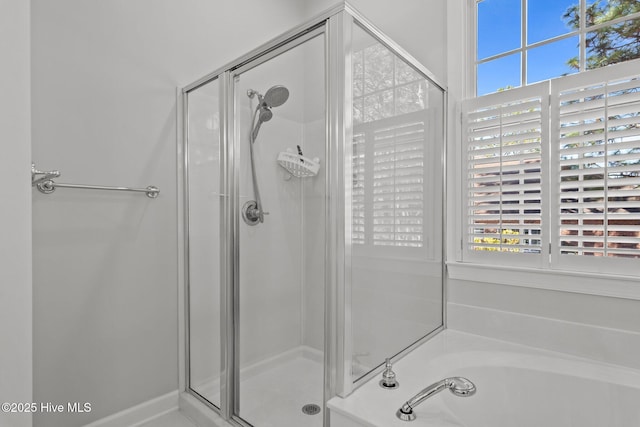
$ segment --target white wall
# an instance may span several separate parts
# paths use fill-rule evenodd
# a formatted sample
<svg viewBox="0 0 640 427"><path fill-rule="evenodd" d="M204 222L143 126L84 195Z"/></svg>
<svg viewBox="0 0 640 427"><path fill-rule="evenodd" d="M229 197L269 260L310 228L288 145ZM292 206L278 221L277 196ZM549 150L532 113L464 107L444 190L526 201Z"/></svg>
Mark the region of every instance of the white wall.
<svg viewBox="0 0 640 427"><path fill-rule="evenodd" d="M2 60L2 78L0 82L0 136L2 151L0 158L0 198L2 205L0 212L0 292L0 322L3 326L3 335L0 346L0 401L5 402L32 402L32 339L31 210L30 167L31 160L30 133L30 62L29 49L30 41L29 2L21 0L0 0L0 56ZM27 414L0 413L0 424L8 427L31 426L31 416Z"/></svg>
<svg viewBox="0 0 640 427"><path fill-rule="evenodd" d="M90 415L36 416L36 426L71 427L87 423L178 388L176 208L175 87L183 86L300 23L301 8L294 0L214 2L204 0L168 1L33 0L32 4L33 110L33 156L39 167L61 170L59 182L135 186L157 185L161 191L159 199L151 200L141 195L62 189L51 195L34 195L34 398L38 401L87 401L93 404Z"/></svg>
<svg viewBox="0 0 640 427"><path fill-rule="evenodd" d="M506 285L483 282L451 279L449 283L448 314L450 328L523 344L571 354L613 364L640 369L640 301L635 300ZM615 279L607 281L615 285Z"/></svg>

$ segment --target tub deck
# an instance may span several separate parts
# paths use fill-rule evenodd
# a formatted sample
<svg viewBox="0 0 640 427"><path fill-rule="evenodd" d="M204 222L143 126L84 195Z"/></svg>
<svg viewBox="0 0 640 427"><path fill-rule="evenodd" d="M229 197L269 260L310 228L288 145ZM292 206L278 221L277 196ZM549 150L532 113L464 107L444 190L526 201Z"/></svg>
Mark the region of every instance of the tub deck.
<svg viewBox="0 0 640 427"><path fill-rule="evenodd" d="M328 403L331 413L332 427L374 426L379 427L556 427L617 427L640 426L640 371L556 352L539 349L446 329L393 365L401 387L395 390L385 390L378 386L378 378L374 378L345 399L335 398ZM469 378L478 387L475 396L462 398L445 391L428 399L415 409L417 420L410 422L401 421L394 416L397 409L420 390L437 381L454 375Z"/></svg>

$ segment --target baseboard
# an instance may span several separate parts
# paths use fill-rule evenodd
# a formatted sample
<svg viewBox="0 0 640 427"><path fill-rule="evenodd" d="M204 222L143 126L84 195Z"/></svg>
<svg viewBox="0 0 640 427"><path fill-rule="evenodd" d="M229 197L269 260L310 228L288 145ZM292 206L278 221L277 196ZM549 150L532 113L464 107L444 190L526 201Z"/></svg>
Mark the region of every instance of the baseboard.
<svg viewBox="0 0 640 427"><path fill-rule="evenodd" d="M134 427L138 426L167 413L178 409L179 394L178 389L162 396L150 400L117 413L101 419L86 425L83 427Z"/></svg>

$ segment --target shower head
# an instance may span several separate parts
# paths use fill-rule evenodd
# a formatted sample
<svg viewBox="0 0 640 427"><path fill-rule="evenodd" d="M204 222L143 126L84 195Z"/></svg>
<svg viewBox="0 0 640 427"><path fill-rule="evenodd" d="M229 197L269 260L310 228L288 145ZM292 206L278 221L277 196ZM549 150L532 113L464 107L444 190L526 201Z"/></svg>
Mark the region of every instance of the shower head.
<svg viewBox="0 0 640 427"><path fill-rule="evenodd" d="M256 95L258 99L258 108L269 108L278 107L285 103L288 99L289 95L289 90L284 86L280 85L276 85L268 89L264 96L256 90L251 89L247 90L247 96L252 100Z"/></svg>
<svg viewBox="0 0 640 427"><path fill-rule="evenodd" d="M258 116L258 119L253 128L251 132L251 140L254 144L256 139L262 123L269 121L274 116L270 108L265 106L259 106L259 114L257 110L256 112Z"/></svg>
<svg viewBox="0 0 640 427"><path fill-rule="evenodd" d="M269 107L262 106L260 109L258 118L259 122L264 122L269 121L273 117L273 113Z"/></svg>
<svg viewBox="0 0 640 427"><path fill-rule="evenodd" d="M289 90L284 86L280 85L276 85L267 90L264 96L261 100L262 105L266 106L270 108L276 107L280 106L286 102L289 96Z"/></svg>
<svg viewBox="0 0 640 427"><path fill-rule="evenodd" d="M256 122L252 131L252 139L254 143L257 137L261 124L268 121L272 119L273 114L270 107L268 107L264 102L257 107L256 114L258 117L257 122Z"/></svg>
<svg viewBox="0 0 640 427"><path fill-rule="evenodd" d="M281 85L277 85L268 89L264 96L258 92L252 89L247 90L247 95L250 99L257 95L258 103L254 115L254 121L257 114L257 120L251 132L251 138L253 143L256 140L261 124L272 119L273 115L271 108L280 106L286 102L289 96L289 90L285 87Z"/></svg>

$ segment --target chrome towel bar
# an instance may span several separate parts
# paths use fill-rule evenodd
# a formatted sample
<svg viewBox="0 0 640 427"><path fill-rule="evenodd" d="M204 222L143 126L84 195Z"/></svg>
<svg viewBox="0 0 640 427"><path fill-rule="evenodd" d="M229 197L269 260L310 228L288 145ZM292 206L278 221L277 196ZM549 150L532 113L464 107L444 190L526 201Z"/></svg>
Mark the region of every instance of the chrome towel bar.
<svg viewBox="0 0 640 427"><path fill-rule="evenodd" d="M54 192L56 188L65 188L88 189L135 192L143 192L150 198L157 198L160 191L157 187L151 186L144 188L137 188L121 187L107 186L87 185L79 184L57 183L52 180L48 180L37 183L36 186L41 193L48 194Z"/></svg>
<svg viewBox="0 0 640 427"><path fill-rule="evenodd" d="M160 191L156 186L149 186L143 189L139 188L119 187L76 184L60 183L55 183L52 179L60 176L60 172L56 170L54 171L41 171L37 169L34 163L32 163L31 168L32 186L36 186L39 191L45 194L49 194L54 192L56 188L67 188L88 189L135 192L143 192L150 198L157 198Z"/></svg>

